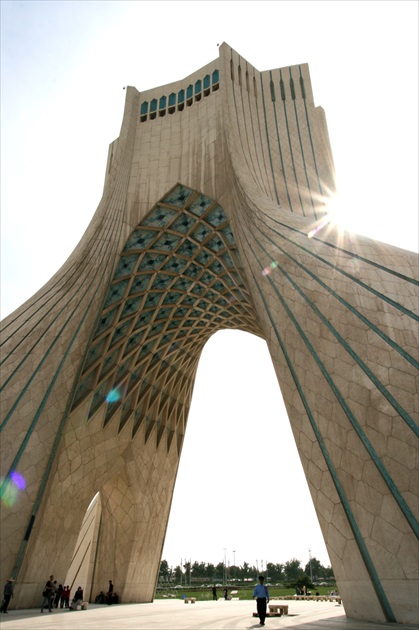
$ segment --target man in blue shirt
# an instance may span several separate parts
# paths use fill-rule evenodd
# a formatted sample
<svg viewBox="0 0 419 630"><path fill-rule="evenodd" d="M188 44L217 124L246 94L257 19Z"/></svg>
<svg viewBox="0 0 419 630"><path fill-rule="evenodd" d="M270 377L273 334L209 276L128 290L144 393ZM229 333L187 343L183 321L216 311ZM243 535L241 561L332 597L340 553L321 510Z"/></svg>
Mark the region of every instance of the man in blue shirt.
<svg viewBox="0 0 419 630"><path fill-rule="evenodd" d="M259 583L255 586L253 594L253 598L256 598L257 604L257 611L260 621L261 626L265 625L265 621L267 609L267 605L270 598L268 588L264 584L264 576L260 575L259 578Z"/></svg>

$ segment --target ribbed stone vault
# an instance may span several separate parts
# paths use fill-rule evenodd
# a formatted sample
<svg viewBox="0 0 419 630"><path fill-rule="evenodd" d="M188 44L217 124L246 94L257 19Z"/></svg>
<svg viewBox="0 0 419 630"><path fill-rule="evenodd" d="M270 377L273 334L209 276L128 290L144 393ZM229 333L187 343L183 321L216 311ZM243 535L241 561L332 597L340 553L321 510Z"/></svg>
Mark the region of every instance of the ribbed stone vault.
<svg viewBox="0 0 419 630"><path fill-rule="evenodd" d="M118 433L129 421L133 438L144 422L147 441L155 426L158 444L165 434L168 449L175 435L179 449L183 438L196 369L200 354L208 338L219 329L238 329L261 335L250 296L245 284L241 263L230 225L221 206L209 198L182 185L178 185L157 204L130 236L124 248L110 286L91 342L73 405L73 410L89 396L91 401L87 421L105 405L104 426L112 421L118 422Z"/></svg>

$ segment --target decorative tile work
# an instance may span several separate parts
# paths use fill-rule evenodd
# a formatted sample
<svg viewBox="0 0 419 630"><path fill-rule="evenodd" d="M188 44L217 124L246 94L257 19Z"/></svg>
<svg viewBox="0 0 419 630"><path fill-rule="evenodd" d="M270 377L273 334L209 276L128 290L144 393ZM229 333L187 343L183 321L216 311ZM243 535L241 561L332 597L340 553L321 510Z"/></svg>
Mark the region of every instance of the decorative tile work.
<svg viewBox="0 0 419 630"><path fill-rule="evenodd" d="M204 88L203 93L204 97L210 96L211 88L210 82L212 77L212 91L217 91L219 88L219 70L214 70L211 79L209 74L205 75L204 80L198 79L194 85L189 84L186 89L186 101L188 106L192 105L194 97L196 102L202 99L202 84ZM150 119L154 120L156 118L157 104L158 102L158 116L166 116L166 106L168 100L168 113L173 114L176 110L176 95L173 91L168 98L165 96L160 96L159 101L154 97L150 102ZM140 105L140 121L145 123L148 119L148 115L149 105L148 101L143 101ZM178 111L182 111L184 107L185 95L185 89L180 89L177 98Z"/></svg>
<svg viewBox="0 0 419 630"><path fill-rule="evenodd" d="M150 434L153 419L152 402L143 394L151 388L158 397L176 396L169 378L173 370L179 373L186 386L192 376L192 369L207 338L217 330L224 328L246 328L258 334L258 325L253 316L249 316L250 299L240 269L240 263L233 264L232 256L239 262L239 256L227 218L221 207L212 200L179 184L158 204L128 238L115 273L94 338L108 330L112 320L112 330L88 351L86 364L76 394L74 406L91 396L89 418L105 405L104 425L111 421L117 409L121 409L119 431L123 428L131 416L133 437L146 417L146 435ZM167 379L157 384L147 373L158 362L167 367ZM108 307L116 304L119 308L119 321L115 322L115 310ZM159 417L156 421L163 429L168 417ZM101 369L92 371L100 359ZM233 317L238 314L242 315L241 321ZM176 405L179 413L183 405ZM189 342L195 339L192 349Z"/></svg>

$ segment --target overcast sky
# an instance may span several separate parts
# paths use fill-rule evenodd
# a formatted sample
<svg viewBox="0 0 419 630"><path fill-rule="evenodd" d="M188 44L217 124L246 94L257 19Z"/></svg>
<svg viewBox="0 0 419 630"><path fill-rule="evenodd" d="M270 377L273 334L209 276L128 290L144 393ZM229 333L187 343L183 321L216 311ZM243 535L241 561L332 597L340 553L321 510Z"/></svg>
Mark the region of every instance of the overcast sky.
<svg viewBox="0 0 419 630"><path fill-rule="evenodd" d="M326 112L339 186L338 206L346 228L412 250L418 251L418 116L418 52L417 45L418 3L411 1L176 2L48 1L1 1L1 305L4 318L43 285L69 256L89 223L101 197L109 143L119 135L127 84L143 90L183 78L219 56L217 45L225 41L259 70L309 62L315 100ZM208 342L201 359L163 555L173 566L186 559L218 563L226 556L229 563L283 562L295 556L305 565L310 552L326 565L329 561L293 440L265 342L244 333L222 331Z"/></svg>

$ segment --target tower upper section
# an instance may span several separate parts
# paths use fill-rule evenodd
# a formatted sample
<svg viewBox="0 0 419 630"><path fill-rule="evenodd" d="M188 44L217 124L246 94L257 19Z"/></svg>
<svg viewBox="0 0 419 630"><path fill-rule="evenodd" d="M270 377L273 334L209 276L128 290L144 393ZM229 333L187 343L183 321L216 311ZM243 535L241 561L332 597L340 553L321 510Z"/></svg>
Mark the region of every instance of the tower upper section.
<svg viewBox="0 0 419 630"><path fill-rule="evenodd" d="M325 202L334 189L334 167L324 112L314 102L308 65L304 64L260 72L225 43L219 47L219 58L181 80L141 92L128 87L125 117L134 140L128 199L128 215L133 217L133 225L144 216L161 196L179 182L219 200L231 189L231 176L240 179L240 187L264 196L285 211L313 220L320 217L324 211ZM118 140L110 148L107 173L111 173Z"/></svg>

